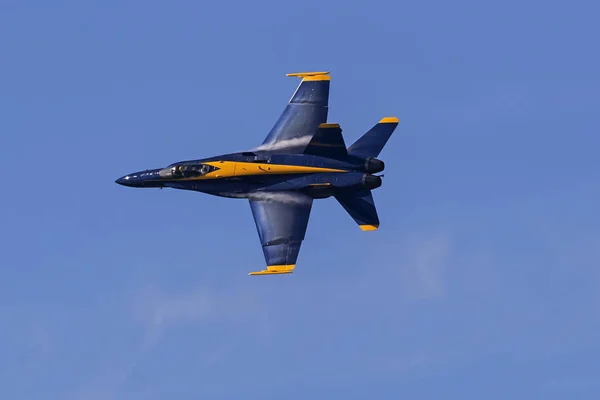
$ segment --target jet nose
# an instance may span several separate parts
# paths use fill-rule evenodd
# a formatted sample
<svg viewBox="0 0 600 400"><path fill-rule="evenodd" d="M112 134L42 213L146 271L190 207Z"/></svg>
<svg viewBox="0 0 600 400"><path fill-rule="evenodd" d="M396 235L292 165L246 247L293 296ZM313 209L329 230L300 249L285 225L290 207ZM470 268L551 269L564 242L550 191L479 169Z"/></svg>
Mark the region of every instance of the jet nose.
<svg viewBox="0 0 600 400"><path fill-rule="evenodd" d="M125 176L124 176L115 180L115 183L125 186L131 186L130 181L129 183L130 177L131 176L127 175Z"/></svg>
<svg viewBox="0 0 600 400"><path fill-rule="evenodd" d="M148 170L137 172L131 173L115 180L115 184L116 183L123 186L139 188L162 187L163 185L161 181L160 182L159 169L156 170Z"/></svg>

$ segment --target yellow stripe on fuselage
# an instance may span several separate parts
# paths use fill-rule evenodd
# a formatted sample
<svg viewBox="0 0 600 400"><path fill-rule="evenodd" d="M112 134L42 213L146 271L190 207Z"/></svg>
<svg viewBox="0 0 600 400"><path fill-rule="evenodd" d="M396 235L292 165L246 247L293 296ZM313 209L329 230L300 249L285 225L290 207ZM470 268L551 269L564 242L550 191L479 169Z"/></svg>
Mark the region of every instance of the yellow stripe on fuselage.
<svg viewBox="0 0 600 400"><path fill-rule="evenodd" d="M200 180L217 179L242 176L265 175L290 174L317 173L334 172L338 173L347 172L346 170L338 169L317 167L261 163L255 163L228 161L214 161L204 163L213 166L219 169L198 177L178 179L181 180Z"/></svg>

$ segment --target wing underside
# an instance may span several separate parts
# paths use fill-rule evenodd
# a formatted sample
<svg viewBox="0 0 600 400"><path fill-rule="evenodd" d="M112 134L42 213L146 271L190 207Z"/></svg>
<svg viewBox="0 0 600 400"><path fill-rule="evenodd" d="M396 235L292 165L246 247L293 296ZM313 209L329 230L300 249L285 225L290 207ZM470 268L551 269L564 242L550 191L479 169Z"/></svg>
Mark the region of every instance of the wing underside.
<svg viewBox="0 0 600 400"><path fill-rule="evenodd" d="M267 269L257 272L251 272L250 275L261 275L290 273L294 270L302 242L304 238L312 206L312 198L301 194L292 192L279 192L271 194L265 194L259 199L250 199L251 208L267 265Z"/></svg>
<svg viewBox="0 0 600 400"><path fill-rule="evenodd" d="M278 119L260 147L265 150L275 149L279 152L288 153L302 152L316 131L320 124L327 122L330 82L329 72L307 72L305 73L286 74L290 76L301 77L302 80Z"/></svg>

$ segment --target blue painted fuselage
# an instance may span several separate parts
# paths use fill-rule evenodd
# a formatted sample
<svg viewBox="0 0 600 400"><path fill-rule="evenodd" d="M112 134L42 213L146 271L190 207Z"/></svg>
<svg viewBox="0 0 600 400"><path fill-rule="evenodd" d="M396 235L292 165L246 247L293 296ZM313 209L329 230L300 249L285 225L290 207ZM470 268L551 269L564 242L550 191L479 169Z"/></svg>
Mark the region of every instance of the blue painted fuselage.
<svg viewBox="0 0 600 400"><path fill-rule="evenodd" d="M257 151L226 154L208 158L176 162L164 168L147 170L132 173L117 179L116 183L129 187L152 188L170 188L195 191L223 197L238 198L248 198L262 193L279 192L299 192L314 198L326 198L341 192L367 188L372 189L381 186L381 178L372 174L384 168L374 168L369 159L348 155L340 159L304 154L278 154L266 151ZM206 165L216 169L203 175L196 172ZM239 173L244 166L254 167L252 172ZM178 175L168 172L183 169L182 173ZM186 174L186 169L192 169L192 174ZM224 172L219 175L219 168ZM237 174L231 169L237 169Z"/></svg>

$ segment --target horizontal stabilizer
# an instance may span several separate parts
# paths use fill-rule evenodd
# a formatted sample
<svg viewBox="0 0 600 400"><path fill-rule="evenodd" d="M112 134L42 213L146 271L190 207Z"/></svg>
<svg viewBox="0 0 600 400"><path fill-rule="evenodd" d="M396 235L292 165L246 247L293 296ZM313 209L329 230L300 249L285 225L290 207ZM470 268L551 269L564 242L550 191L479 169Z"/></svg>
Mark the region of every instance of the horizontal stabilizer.
<svg viewBox="0 0 600 400"><path fill-rule="evenodd" d="M314 155L332 158L341 158L347 156L346 146L342 135L342 131L339 124L327 123L322 123L319 126L315 134L305 149L304 153Z"/></svg>
<svg viewBox="0 0 600 400"><path fill-rule="evenodd" d="M365 158L378 156L396 128L399 122L398 118L394 117L386 117L382 119L366 133L348 148L348 154Z"/></svg>
<svg viewBox="0 0 600 400"><path fill-rule="evenodd" d="M363 231L368 231L377 230L379 226L379 220L371 190L363 190L335 196L337 200L344 208L348 213L356 222Z"/></svg>

